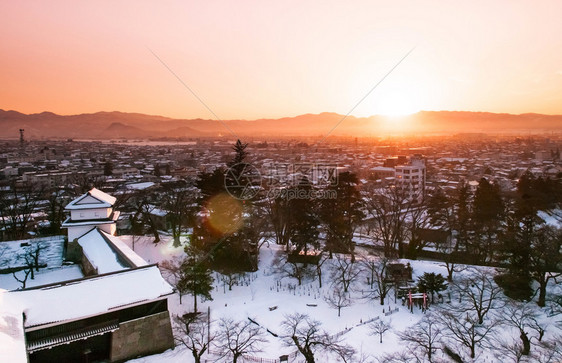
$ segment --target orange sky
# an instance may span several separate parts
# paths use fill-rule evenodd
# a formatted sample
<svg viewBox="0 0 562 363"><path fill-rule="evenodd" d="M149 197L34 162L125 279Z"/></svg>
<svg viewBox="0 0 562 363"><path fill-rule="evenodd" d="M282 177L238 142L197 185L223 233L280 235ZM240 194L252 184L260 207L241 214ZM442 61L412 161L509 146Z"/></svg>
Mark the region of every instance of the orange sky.
<svg viewBox="0 0 562 363"><path fill-rule="evenodd" d="M328 111L346 114L390 68L414 46L416 50L352 113L357 116L411 112L419 110L463 110L520 113L533 112L562 115L562 1L301 1L118 1L77 2L73 1L5 1L0 1L0 108L32 113L47 110L62 114L120 110L184 118L214 118L148 50L152 49L222 119L276 117Z"/></svg>

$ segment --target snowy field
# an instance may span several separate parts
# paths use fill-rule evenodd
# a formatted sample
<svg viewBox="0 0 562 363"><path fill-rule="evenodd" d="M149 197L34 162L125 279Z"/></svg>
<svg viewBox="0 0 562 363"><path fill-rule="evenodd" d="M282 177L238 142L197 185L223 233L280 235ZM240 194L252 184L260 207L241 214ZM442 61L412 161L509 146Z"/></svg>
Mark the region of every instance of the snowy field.
<svg viewBox="0 0 562 363"><path fill-rule="evenodd" d="M213 301L198 302L199 311L210 309L211 318L214 322L223 317L228 317L238 320L252 319L271 332L279 334L285 315L297 312L307 314L312 318L322 322L322 327L332 334L344 332L345 341L353 346L359 354L369 358L368 363L388 352L396 352L404 349L405 343L399 340L397 333L407 330L423 317L424 313L416 307L412 314L399 298L396 302L392 290L385 301L385 305L381 306L378 300L367 300L358 298L362 295L360 290L366 286L364 278L356 283L352 306L342 308L340 318L336 309L329 306L323 297L332 289L329 279L329 272L330 259L323 267L323 289L319 288L319 281L310 279L297 286L297 280L282 276L271 267L277 253L281 252L281 247L273 244L263 246L260 252L260 270L254 273L248 273L238 286L233 286L232 291L219 280L219 275L214 273L215 287L212 293ZM183 256L183 247L173 247L170 238L164 236L163 241L157 245L152 244L152 237L135 237L135 251L148 261L152 263ZM263 345L262 352L254 354L251 359L241 360L245 362L273 362L282 355L287 354L293 356L292 362L304 362L304 356L295 353L295 347L286 347L280 339L268 334L268 343ZM191 352L179 345L175 349L159 354L130 361L135 363L178 362L194 362ZM427 261L409 261L413 267L414 280L425 272L434 272L447 276L444 263ZM184 295L181 305L177 294L170 298L170 310L172 315L179 315L193 310L193 299L191 295ZM392 329L384 334L383 343L379 343L379 337L372 335L368 322L379 319L390 323ZM492 352L479 348L475 362L499 362ZM518 339L518 334L509 327L504 327L501 333L507 337L511 335ZM560 331L553 324L549 324L545 338ZM317 357L317 362L336 362L335 358ZM132 247L132 236L121 237L128 245ZM214 355L205 355L203 361L217 361ZM436 355L441 362L449 361L439 351ZM429 308L430 312L441 304L437 304ZM462 272L457 274L456 278L463 276ZM543 313L540 319L547 320ZM512 361L506 358L505 362ZM460 350L464 348L454 347Z"/></svg>

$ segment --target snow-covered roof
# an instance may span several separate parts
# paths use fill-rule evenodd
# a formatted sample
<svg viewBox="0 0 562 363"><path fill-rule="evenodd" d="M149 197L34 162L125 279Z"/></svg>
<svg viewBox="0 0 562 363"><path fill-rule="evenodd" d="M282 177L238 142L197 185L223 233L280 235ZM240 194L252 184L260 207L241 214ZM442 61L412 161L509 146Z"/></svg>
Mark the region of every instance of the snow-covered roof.
<svg viewBox="0 0 562 363"><path fill-rule="evenodd" d="M100 230L100 232L113 246L115 248L120 252L121 256L127 260L130 264L135 265L132 267L139 267L148 265L148 263L128 246L118 237L112 235Z"/></svg>
<svg viewBox="0 0 562 363"><path fill-rule="evenodd" d="M155 183L153 182L142 182L138 183L134 183L128 184L126 186L127 189L142 190L146 189L155 185Z"/></svg>
<svg viewBox="0 0 562 363"><path fill-rule="evenodd" d="M103 201L112 205L116 202L116 198L106 193L101 191L96 188L92 188L88 193L90 195L99 200Z"/></svg>
<svg viewBox="0 0 562 363"><path fill-rule="evenodd" d="M173 293L172 287L165 281L156 265L151 265L143 267L79 280L64 282L59 284L29 289L6 292L0 295L0 304L12 304L9 306L19 306L21 311L26 315L25 327L29 328L50 323L70 321L101 314L141 302L149 302Z"/></svg>
<svg viewBox="0 0 562 363"><path fill-rule="evenodd" d="M78 242L82 248L84 255L92 265L93 267L97 269L98 274L102 274L122 270L129 268L126 262L109 246L101 232L97 228L93 228L91 231L78 238Z"/></svg>
<svg viewBox="0 0 562 363"><path fill-rule="evenodd" d="M390 171L394 172L396 170L392 167L388 167L378 166L376 167L372 167L371 170L376 171Z"/></svg>
<svg viewBox="0 0 562 363"><path fill-rule="evenodd" d="M67 210L92 209L93 208L109 208L113 206L116 200L116 198L93 187L91 190L70 202L65 208Z"/></svg>
<svg viewBox="0 0 562 363"><path fill-rule="evenodd" d="M3 361L17 363L26 363L27 359L22 310L13 302L8 299L4 299L4 296L8 293L0 289L0 357L2 357Z"/></svg>

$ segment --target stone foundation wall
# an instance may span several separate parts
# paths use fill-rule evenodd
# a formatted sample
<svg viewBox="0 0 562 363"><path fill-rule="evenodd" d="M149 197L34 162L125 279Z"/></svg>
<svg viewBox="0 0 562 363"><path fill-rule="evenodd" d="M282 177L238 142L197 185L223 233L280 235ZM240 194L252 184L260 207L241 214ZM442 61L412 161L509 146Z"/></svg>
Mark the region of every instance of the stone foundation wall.
<svg viewBox="0 0 562 363"><path fill-rule="evenodd" d="M121 322L118 329L112 333L110 362L118 362L144 355L159 353L175 346L171 326L169 311L165 311L156 314L122 323Z"/></svg>
<svg viewBox="0 0 562 363"><path fill-rule="evenodd" d="M82 252L81 264L82 268L82 272L83 272L85 276L91 276L96 275L98 274L98 270L91 263L83 253Z"/></svg>
<svg viewBox="0 0 562 363"><path fill-rule="evenodd" d="M82 256L83 254L82 247L75 241L67 241L66 244L66 252L65 259L69 261L71 261L75 263L81 263Z"/></svg>
<svg viewBox="0 0 562 363"><path fill-rule="evenodd" d="M92 265L83 252L83 250L79 243L75 241L68 243L66 250L66 260L74 262L80 264L84 276L88 276L97 275L98 273L97 269Z"/></svg>

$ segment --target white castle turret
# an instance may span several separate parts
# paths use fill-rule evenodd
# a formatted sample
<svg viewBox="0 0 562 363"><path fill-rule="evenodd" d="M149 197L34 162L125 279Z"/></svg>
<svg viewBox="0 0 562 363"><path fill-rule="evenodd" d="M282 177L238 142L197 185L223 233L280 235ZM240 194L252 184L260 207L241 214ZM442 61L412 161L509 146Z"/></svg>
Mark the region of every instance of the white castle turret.
<svg viewBox="0 0 562 363"><path fill-rule="evenodd" d="M113 211L113 205L115 204L116 198L109 195L95 188L94 188L72 201L64 209L70 212L70 217L67 218L61 226L68 229L68 241L71 242L93 229L97 227L108 234L115 235L116 229L116 222L119 215L119 211Z"/></svg>

